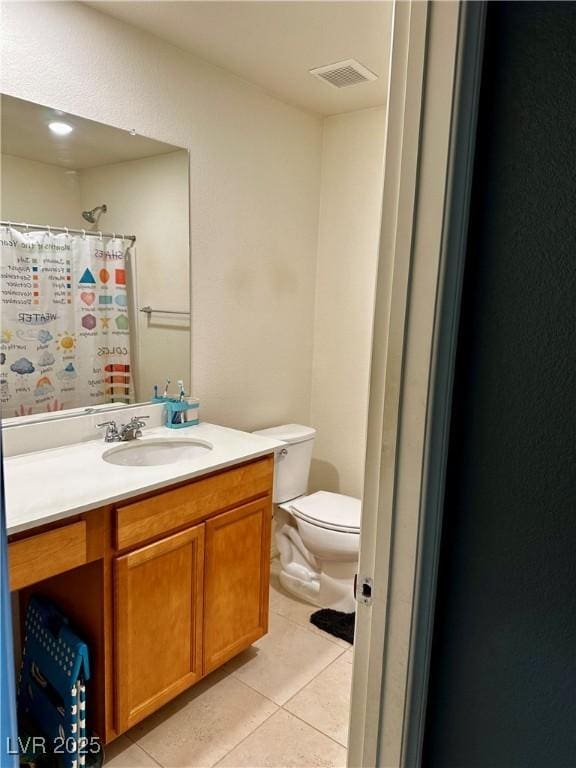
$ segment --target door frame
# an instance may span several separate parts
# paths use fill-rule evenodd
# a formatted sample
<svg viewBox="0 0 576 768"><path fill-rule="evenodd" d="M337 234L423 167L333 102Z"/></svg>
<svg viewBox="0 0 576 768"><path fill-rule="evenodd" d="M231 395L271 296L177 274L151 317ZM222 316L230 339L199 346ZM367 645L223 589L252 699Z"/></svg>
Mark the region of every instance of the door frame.
<svg viewBox="0 0 576 768"><path fill-rule="evenodd" d="M373 766L416 766L420 764L427 688L452 391L467 230L482 57L485 4L435 0L395 1L393 17L381 235L377 280L359 570L359 581L373 579L371 604L358 603L349 744L349 766L367 768Z"/></svg>
<svg viewBox="0 0 576 768"><path fill-rule="evenodd" d="M11 596L9 588L8 547L7 542L4 485L4 471L1 435L0 436L0 763L8 768L16 768L19 764L17 735L16 696L14 665L14 652L12 640L12 611Z"/></svg>

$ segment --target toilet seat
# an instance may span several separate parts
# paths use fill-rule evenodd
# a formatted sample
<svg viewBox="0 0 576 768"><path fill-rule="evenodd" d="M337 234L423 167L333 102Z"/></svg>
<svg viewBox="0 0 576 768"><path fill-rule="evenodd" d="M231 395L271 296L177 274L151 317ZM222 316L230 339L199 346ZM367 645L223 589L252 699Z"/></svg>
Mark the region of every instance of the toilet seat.
<svg viewBox="0 0 576 768"><path fill-rule="evenodd" d="M361 507L361 500L343 494L321 491L315 493L295 499L282 506L292 513L294 517L304 522L317 527L332 531L359 535L360 531Z"/></svg>

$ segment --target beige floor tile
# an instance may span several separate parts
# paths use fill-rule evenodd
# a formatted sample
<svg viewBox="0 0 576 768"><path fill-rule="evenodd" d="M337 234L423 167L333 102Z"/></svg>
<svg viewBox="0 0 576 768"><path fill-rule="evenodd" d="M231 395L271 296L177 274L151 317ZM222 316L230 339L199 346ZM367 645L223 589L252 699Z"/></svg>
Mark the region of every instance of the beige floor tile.
<svg viewBox="0 0 576 768"><path fill-rule="evenodd" d="M105 757L104 764L105 768L158 768L158 763L138 746L124 736L117 739L105 748Z"/></svg>
<svg viewBox="0 0 576 768"><path fill-rule="evenodd" d="M346 764L346 749L285 711L280 710L225 757L217 766L232 768L343 768Z"/></svg>
<svg viewBox="0 0 576 768"><path fill-rule="evenodd" d="M313 634L282 617L270 614L270 632L248 650L228 663L224 670L231 671L239 679L276 703L282 705L309 682L323 669L343 653L342 649L333 643Z"/></svg>
<svg viewBox="0 0 576 768"><path fill-rule="evenodd" d="M343 648L350 649L350 644L319 629L310 623L310 615L318 609L317 607L300 600L295 596L287 594L281 585L278 578L278 565L275 565L273 560L271 574L270 597L270 611L304 627L315 634L324 638Z"/></svg>
<svg viewBox="0 0 576 768"><path fill-rule="evenodd" d="M350 705L350 697L352 673L352 666L346 659L347 653L345 653L325 669L303 689L284 705L284 708L340 743L347 747Z"/></svg>
<svg viewBox="0 0 576 768"><path fill-rule="evenodd" d="M129 735L165 768L189 768L208 767L213 765L276 711L276 705L235 678L217 672L182 695L133 729Z"/></svg>

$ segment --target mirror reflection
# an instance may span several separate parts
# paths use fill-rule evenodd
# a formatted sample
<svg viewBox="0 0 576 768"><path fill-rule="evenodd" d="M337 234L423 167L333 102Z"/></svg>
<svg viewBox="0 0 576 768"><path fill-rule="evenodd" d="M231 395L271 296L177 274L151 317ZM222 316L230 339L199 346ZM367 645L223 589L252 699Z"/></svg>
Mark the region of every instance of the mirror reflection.
<svg viewBox="0 0 576 768"><path fill-rule="evenodd" d="M12 97L1 96L2 146L0 228L0 407L2 418L52 413L110 404L125 404L150 400L156 386L164 387L164 378L190 380L189 214L188 153L184 149Z"/></svg>

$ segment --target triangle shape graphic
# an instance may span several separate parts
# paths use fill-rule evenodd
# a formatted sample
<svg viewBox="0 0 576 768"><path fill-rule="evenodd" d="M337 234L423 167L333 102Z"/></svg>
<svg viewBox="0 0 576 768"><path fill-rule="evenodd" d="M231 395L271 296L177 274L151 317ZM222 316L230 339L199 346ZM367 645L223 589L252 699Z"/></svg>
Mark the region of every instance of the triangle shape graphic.
<svg viewBox="0 0 576 768"><path fill-rule="evenodd" d="M78 284L89 284L93 285L97 283L90 269L86 268Z"/></svg>

